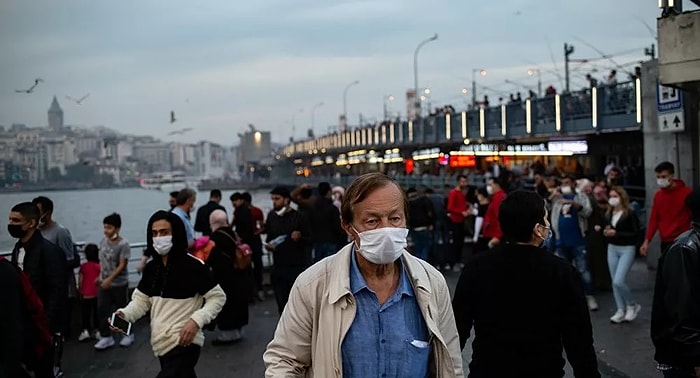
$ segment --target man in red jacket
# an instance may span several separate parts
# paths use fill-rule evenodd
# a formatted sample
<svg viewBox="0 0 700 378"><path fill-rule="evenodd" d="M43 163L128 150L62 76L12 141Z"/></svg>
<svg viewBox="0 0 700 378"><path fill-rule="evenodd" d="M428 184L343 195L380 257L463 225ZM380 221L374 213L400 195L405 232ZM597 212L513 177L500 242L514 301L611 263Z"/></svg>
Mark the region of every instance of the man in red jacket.
<svg viewBox="0 0 700 378"><path fill-rule="evenodd" d="M499 244L503 236L499 222L499 212L502 201L505 199L506 195L500 178L490 178L487 182L487 191L490 196L490 201L483 221L482 232L483 237L489 239L488 246L492 248Z"/></svg>
<svg viewBox="0 0 700 378"><path fill-rule="evenodd" d="M660 189L655 193L652 206L645 239L640 248L640 252L642 256L647 256L649 245L658 229L661 242L661 253L665 252L666 250L680 234L690 229L692 221L692 214L685 204L685 200L692 191L683 181L674 177L675 173L674 165L669 162L662 162L655 169L657 180L657 184Z"/></svg>
<svg viewBox="0 0 700 378"><path fill-rule="evenodd" d="M451 190L448 196L446 209L450 220L450 229L452 236L452 254L448 257L448 261L453 265L455 270L459 270L462 263L462 251L464 246L465 230L465 219L468 214L468 209L467 200L465 195L468 185L467 177L460 174L457 178L457 186ZM450 269L449 264L444 268Z"/></svg>

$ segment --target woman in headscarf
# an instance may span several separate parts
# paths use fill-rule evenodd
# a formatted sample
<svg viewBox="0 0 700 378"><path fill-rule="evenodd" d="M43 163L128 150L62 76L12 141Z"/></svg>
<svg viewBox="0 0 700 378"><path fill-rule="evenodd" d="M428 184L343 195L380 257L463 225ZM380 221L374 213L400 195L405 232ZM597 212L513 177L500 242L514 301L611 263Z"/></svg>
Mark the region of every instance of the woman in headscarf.
<svg viewBox="0 0 700 378"><path fill-rule="evenodd" d="M251 277L250 268L239 270L234 267L236 252L236 243L237 237L235 233L229 226L226 212L222 210L216 210L211 213L209 220L212 231L210 238L215 244L207 261L213 272L214 277L227 295L227 300L221 312L215 321L219 331L217 336L212 345L225 345L233 343L241 339L243 327L248 324L248 301L251 288Z"/></svg>

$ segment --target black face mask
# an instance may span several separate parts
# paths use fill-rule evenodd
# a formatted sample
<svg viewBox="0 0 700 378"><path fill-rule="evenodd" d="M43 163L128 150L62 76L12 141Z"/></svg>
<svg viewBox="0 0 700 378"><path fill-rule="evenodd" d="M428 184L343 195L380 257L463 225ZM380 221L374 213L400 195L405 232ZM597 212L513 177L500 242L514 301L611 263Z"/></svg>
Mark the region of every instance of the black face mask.
<svg viewBox="0 0 700 378"><path fill-rule="evenodd" d="M7 228L8 232L12 237L16 239L20 239L24 238L27 234L27 230L22 229L22 225L14 224L8 224Z"/></svg>

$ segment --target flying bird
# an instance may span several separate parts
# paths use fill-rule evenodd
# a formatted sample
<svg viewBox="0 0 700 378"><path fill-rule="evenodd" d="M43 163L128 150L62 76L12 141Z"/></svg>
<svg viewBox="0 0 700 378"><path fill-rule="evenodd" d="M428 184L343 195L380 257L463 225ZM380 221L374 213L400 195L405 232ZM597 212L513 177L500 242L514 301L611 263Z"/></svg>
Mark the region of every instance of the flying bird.
<svg viewBox="0 0 700 378"><path fill-rule="evenodd" d="M29 88L24 90L15 90L16 93L26 93L28 94L33 93L34 89L38 86L39 83L43 82L43 79L39 78L36 78L33 85Z"/></svg>
<svg viewBox="0 0 700 378"><path fill-rule="evenodd" d="M170 123L173 124L173 123L177 121L176 120L174 111L171 111L170 114Z"/></svg>
<svg viewBox="0 0 700 378"><path fill-rule="evenodd" d="M83 101L89 97L91 93L87 93L87 94L80 98L81 99L76 99L70 96L64 96L69 100L70 100L74 102L78 105L81 105Z"/></svg>

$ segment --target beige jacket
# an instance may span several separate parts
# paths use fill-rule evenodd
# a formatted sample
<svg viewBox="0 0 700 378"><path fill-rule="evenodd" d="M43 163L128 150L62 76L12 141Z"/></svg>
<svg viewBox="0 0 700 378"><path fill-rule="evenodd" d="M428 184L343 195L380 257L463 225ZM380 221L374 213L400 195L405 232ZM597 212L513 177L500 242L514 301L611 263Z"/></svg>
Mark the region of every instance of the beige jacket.
<svg viewBox="0 0 700 378"><path fill-rule="evenodd" d="M356 301L350 290L350 270L352 243L333 256L325 259L305 271L297 278L272 340L263 356L266 367L266 377L342 377L341 344L354 319L356 312ZM431 336L432 352L430 376L442 378L463 377L461 350L448 287L443 276L429 264L405 252L402 260L412 283L418 303Z"/></svg>

